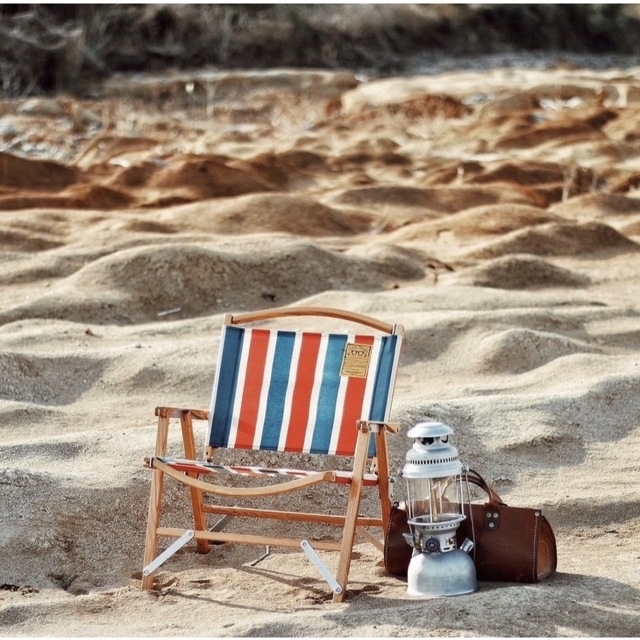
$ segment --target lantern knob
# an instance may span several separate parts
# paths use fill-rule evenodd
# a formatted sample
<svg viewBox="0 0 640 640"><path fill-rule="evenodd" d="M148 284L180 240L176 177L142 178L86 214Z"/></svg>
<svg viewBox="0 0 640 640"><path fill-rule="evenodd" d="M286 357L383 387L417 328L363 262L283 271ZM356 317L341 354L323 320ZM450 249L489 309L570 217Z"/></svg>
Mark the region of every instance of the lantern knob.
<svg viewBox="0 0 640 640"><path fill-rule="evenodd" d="M434 537L429 537L424 544L424 550L430 553L434 553L440 551L440 541Z"/></svg>

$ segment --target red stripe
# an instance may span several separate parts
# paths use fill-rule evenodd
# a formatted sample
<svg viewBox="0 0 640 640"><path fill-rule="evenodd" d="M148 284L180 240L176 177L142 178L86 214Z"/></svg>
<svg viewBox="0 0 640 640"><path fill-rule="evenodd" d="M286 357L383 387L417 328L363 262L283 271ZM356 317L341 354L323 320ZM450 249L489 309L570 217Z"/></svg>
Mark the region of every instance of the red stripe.
<svg viewBox="0 0 640 640"><path fill-rule="evenodd" d="M367 382L367 378L350 377L348 380L344 403L343 412L336 452L339 455L353 455L358 432L356 425L357 421L361 419L362 415L362 406ZM374 336L356 336L354 340L355 344L373 344L374 340Z"/></svg>
<svg viewBox="0 0 640 640"><path fill-rule="evenodd" d="M236 448L252 448L255 434L263 383L268 346L271 332L263 329L253 329L251 335L244 387L239 419L238 428L235 444L229 445Z"/></svg>
<svg viewBox="0 0 640 640"><path fill-rule="evenodd" d="M301 452L303 449L310 411L311 400L315 379L315 372L321 341L321 335L313 333L303 333L293 392L291 410L285 445L285 451Z"/></svg>

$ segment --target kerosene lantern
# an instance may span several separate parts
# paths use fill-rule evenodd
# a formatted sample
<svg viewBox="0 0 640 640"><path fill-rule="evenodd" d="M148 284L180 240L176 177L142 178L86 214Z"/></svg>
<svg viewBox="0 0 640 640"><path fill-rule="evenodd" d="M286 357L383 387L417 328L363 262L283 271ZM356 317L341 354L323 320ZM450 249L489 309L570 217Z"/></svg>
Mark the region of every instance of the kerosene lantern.
<svg viewBox="0 0 640 640"><path fill-rule="evenodd" d="M408 594L414 596L449 596L466 594L478 590L474 563L469 554L474 544L467 539L457 548L456 532L461 522L471 513L468 486L465 504L463 486L466 467L460 462L457 449L450 444L449 439L454 432L448 425L434 421L419 422L407 434L414 440L412 448L407 452L406 461L401 473L406 483L407 507L410 532L404 535L408 543L414 549L408 570Z"/></svg>

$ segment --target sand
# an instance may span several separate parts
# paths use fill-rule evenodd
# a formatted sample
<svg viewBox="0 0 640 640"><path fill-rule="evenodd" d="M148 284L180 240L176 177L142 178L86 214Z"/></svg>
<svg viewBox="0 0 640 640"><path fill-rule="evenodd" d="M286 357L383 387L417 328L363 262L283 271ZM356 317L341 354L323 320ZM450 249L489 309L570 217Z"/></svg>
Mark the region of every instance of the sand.
<svg viewBox="0 0 640 640"><path fill-rule="evenodd" d="M546 69L512 67L378 80L346 72L292 71L111 79L99 100L56 98L0 103L0 631L9 636L637 636L640 632L640 295L640 151L637 128L640 111L640 68L595 71L560 65ZM337 306L406 325L406 335L393 410L401 432L391 438L391 467L402 467L409 428L425 415L450 424L461 458L484 475L510 505L542 508L557 534L558 574L536 585L483 582L475 594L454 598L410 599L404 582L385 574L378 551L359 541L346 602L332 605L328 586L301 552L278 550L254 567L261 548L223 545L202 556L189 546L160 568L155 592L139 589L150 474L141 461L153 450L156 404L208 408L223 313L285 305ZM185 512L183 498L171 490L170 518ZM325 491L319 500L331 504L336 495Z"/></svg>

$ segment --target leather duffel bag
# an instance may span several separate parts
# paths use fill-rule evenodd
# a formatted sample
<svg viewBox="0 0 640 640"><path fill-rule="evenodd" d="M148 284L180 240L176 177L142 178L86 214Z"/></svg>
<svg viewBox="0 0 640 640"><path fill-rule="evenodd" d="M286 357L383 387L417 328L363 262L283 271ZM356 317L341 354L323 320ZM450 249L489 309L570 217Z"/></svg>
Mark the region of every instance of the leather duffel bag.
<svg viewBox="0 0 640 640"><path fill-rule="evenodd" d="M460 525L457 531L458 545L466 538L474 542L474 547L471 553L476 569L477 580L532 583L547 579L555 573L557 566L557 552L555 536L550 524L540 509L508 506L477 472L469 470L468 480L487 492L488 500L483 504L471 504L471 518L467 517ZM402 535L409 532L407 512L403 503L394 503L384 539L384 566L389 574L400 577L406 577L413 550Z"/></svg>

